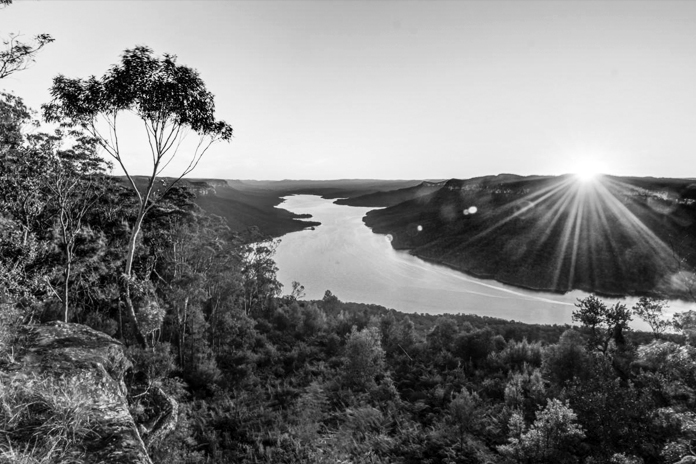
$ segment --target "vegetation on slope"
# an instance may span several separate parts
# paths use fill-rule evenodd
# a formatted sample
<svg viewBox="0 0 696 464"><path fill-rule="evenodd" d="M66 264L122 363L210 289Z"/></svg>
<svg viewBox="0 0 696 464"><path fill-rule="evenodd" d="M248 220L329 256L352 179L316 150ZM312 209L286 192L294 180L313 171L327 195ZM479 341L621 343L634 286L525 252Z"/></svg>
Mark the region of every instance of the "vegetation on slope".
<svg viewBox="0 0 696 464"><path fill-rule="evenodd" d="M691 298L695 283L693 267L696 263L696 204L693 199L694 188L692 180L622 178L605 176L592 183L582 183L572 176L552 177L524 177L506 175L465 180L451 180L438 192L384 209L369 212L364 221L377 233L392 234L394 247L410 250L415 255L473 274L528 288L562 292L577 289L615 295L646 294Z"/></svg>

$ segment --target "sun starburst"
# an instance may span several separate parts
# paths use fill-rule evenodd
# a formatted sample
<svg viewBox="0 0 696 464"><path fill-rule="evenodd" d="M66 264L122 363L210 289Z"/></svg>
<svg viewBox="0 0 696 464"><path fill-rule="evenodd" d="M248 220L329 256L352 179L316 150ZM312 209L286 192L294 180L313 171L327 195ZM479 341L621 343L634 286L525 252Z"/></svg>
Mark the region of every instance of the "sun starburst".
<svg viewBox="0 0 696 464"><path fill-rule="evenodd" d="M479 230L467 240L466 246L470 247L497 240L496 236L505 236L514 246L512 267L535 269L534 273L545 273L555 290L569 290L575 288L608 288L621 282L628 282L628 288L661 289L665 284L665 279L675 272L675 249L670 244L670 235L676 233L679 226L669 215L651 206L649 192L611 176L599 174L599 169L576 170L574 174L547 181L512 202L496 214L498 220ZM552 258L553 266L540 266Z"/></svg>
<svg viewBox="0 0 696 464"><path fill-rule="evenodd" d="M591 158L584 158L576 162L576 165L573 171L577 179L584 183L594 182L601 174L604 170L602 163L595 159Z"/></svg>

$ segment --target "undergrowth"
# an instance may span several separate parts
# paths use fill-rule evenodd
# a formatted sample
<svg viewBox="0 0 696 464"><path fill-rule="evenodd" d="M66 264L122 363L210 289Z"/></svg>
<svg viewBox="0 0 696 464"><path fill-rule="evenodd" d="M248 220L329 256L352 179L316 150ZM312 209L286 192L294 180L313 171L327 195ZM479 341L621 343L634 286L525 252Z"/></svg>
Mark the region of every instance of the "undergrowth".
<svg viewBox="0 0 696 464"><path fill-rule="evenodd" d="M62 379L35 376L10 380L0 379L0 463L16 463L37 464L82 462L85 455L83 443L87 439L96 437L92 422L92 416L89 404L89 396L82 381L74 377Z"/></svg>
<svg viewBox="0 0 696 464"><path fill-rule="evenodd" d="M0 302L0 363L14 361L14 345L17 335L17 330L22 321L23 317L22 311L15 306Z"/></svg>

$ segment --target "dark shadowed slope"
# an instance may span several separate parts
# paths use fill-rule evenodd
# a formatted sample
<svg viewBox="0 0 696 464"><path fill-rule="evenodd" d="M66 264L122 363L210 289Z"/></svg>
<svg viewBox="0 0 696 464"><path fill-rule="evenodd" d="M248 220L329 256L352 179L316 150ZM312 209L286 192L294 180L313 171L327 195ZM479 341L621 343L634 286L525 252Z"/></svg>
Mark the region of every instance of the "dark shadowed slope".
<svg viewBox="0 0 696 464"><path fill-rule="evenodd" d="M180 184L188 187L196 194L195 203L205 211L225 218L232 230L241 231L253 226L258 227L261 232L274 237L278 237L290 232L297 231L320 224L316 222L301 220L308 218L290 212L278 207L282 202L282 193L264 189L256 189L249 191L241 191L231 187L227 181L216 179L181 179ZM136 177L136 183L144 188L145 177Z"/></svg>
<svg viewBox="0 0 696 464"><path fill-rule="evenodd" d="M493 278L502 282L534 289L565 292L572 288L607 294L638 294L653 293L690 298L696 283L692 270L696 260L696 206L694 202L694 180L604 177L585 183L572 176L549 177L539 176L526 177L502 175L463 180L451 180L437 192L384 209L369 212L364 221L376 232L392 234L394 247L409 249L415 255L479 276Z"/></svg>

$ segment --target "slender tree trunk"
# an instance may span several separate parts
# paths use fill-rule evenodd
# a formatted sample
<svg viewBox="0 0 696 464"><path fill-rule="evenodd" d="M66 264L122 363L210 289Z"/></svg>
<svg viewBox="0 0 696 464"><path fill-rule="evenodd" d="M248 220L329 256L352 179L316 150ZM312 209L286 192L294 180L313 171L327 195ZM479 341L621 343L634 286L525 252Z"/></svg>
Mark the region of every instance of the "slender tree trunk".
<svg viewBox="0 0 696 464"><path fill-rule="evenodd" d="M178 350L179 366L183 368L184 364L183 361L183 330L184 330L182 322L182 317L180 309L178 305L176 305L177 317L177 326Z"/></svg>
<svg viewBox="0 0 696 464"><path fill-rule="evenodd" d="M188 301L189 301L188 297L187 297L184 302L183 323L181 329L181 338L182 352L185 345L186 329L187 321L187 317ZM183 368L184 364L183 363L184 359L182 355L182 362L181 367Z"/></svg>
<svg viewBox="0 0 696 464"><path fill-rule="evenodd" d="M148 348L147 340L146 339L140 330L139 324L137 320L135 309L132 300L130 292L130 282L126 281L124 284L125 288L124 294L123 294L126 305L126 313L130 322L131 322L136 340L141 347L145 349Z"/></svg>
<svg viewBox="0 0 696 464"><path fill-rule="evenodd" d="M65 269L64 275L63 294L62 298L64 317L64 322L68 323L69 303L69 281L71 274L71 258L69 254L68 257Z"/></svg>
<svg viewBox="0 0 696 464"><path fill-rule="evenodd" d="M135 250L137 242L137 237L140 231L145 214L145 210L144 207L141 207L138 213L129 241L126 260L125 275L130 278L132 273L132 269L134 258Z"/></svg>
<svg viewBox="0 0 696 464"><path fill-rule="evenodd" d="M140 209L133 228L129 242L126 260L126 265L124 274L123 291L124 300L126 304L127 316L133 328L137 342L144 348L148 347L147 341L140 329L131 295L131 285L130 281L132 276L132 268L137 240L145 214L145 209L143 205Z"/></svg>

